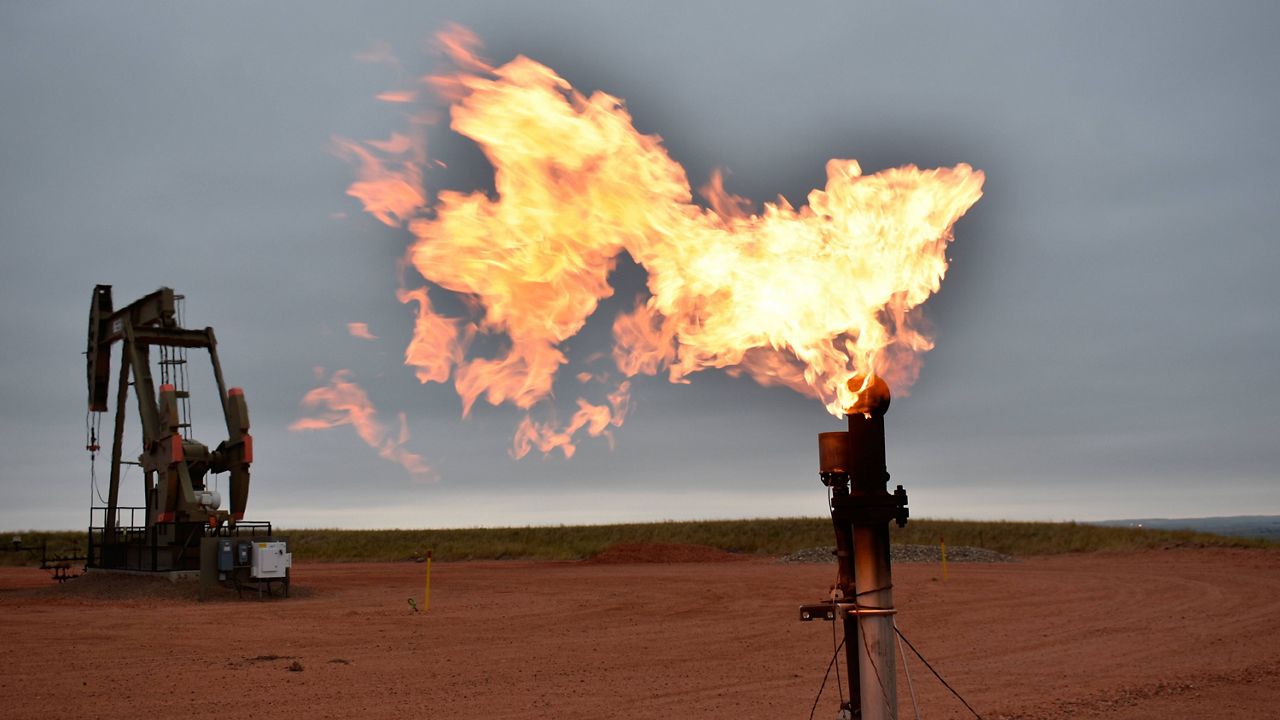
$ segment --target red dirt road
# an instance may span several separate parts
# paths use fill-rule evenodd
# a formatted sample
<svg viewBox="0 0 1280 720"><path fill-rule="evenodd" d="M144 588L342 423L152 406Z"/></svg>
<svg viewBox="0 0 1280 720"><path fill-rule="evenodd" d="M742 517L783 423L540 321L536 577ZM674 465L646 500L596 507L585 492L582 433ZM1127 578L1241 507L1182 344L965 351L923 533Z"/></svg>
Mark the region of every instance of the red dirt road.
<svg viewBox="0 0 1280 720"><path fill-rule="evenodd" d="M797 622L796 607L824 597L835 567L752 561L632 564L490 562L435 564L429 613L414 613L405 599L422 597L422 564L301 565L295 568L295 599L196 603L171 592L130 594L104 583L49 589L43 572L0 567L0 717L9 718L496 718L807 718L832 650L831 624ZM1280 716L1280 552L1171 550L1030 559L1012 565L952 565L945 584L934 566L900 564L894 569L900 628L985 718L1267 718ZM962 718L969 714L914 660L910 666L925 719ZM834 718L837 700L832 676L815 717ZM899 673L903 719L912 717L905 679Z"/></svg>

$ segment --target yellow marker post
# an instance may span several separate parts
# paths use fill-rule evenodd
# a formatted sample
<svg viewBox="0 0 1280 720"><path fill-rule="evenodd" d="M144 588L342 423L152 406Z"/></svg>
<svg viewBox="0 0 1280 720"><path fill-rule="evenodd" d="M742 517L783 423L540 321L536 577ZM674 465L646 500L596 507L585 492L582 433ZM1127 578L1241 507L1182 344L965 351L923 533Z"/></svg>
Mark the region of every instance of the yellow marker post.
<svg viewBox="0 0 1280 720"><path fill-rule="evenodd" d="M430 580L432 557L432 551L428 549L426 557L426 575L424 601L423 611L427 611L429 608L430 590Z"/></svg>
<svg viewBox="0 0 1280 720"><path fill-rule="evenodd" d="M947 565L946 552L945 539L940 536L941 564L942 581L946 581L947 577Z"/></svg>

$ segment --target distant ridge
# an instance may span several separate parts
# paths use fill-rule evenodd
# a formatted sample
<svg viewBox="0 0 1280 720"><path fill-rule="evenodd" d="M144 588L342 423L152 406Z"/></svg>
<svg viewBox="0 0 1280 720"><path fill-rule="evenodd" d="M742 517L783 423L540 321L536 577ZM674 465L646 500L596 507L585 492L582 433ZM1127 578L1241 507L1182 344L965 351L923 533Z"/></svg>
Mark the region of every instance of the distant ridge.
<svg viewBox="0 0 1280 720"><path fill-rule="evenodd" d="M1236 516L1185 518L1144 518L1100 521L1092 524L1115 527L1138 527L1165 530L1186 530L1232 536L1257 538L1269 540L1280 540L1280 515L1256 515L1254 516Z"/></svg>

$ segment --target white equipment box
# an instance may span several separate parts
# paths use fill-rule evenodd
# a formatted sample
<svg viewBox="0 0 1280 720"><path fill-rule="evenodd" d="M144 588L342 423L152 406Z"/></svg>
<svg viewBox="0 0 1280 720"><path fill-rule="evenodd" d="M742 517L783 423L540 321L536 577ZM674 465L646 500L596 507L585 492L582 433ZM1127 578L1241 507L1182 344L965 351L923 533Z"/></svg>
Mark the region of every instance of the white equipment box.
<svg viewBox="0 0 1280 720"><path fill-rule="evenodd" d="M268 542L257 542L252 545L250 575L256 579L286 578L288 568L292 566L292 555L287 550L287 543L279 540Z"/></svg>

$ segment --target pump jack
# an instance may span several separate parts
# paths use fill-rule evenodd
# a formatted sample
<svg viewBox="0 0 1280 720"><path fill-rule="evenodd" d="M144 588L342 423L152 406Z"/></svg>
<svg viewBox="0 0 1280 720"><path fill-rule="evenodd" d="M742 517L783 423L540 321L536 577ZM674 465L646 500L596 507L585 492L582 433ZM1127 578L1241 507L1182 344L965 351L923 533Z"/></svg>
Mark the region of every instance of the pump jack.
<svg viewBox="0 0 1280 720"><path fill-rule="evenodd" d="M97 285L93 291L88 328L87 369L89 411L97 414L108 410L112 346L118 342L122 345L117 384L109 482L105 507L92 507L87 565L91 568L155 571L203 570L205 574L220 572L224 579L235 567L214 567L216 546L204 540L225 537L271 538L270 522L244 522L253 458L253 440L243 390L225 387L213 328L187 329L180 326L180 296L166 286L118 310L113 309L111 285ZM228 437L213 449L192 438L185 357L188 349L208 350ZM141 423L142 452L135 462L121 458L129 387L132 386ZM122 465L139 465L144 473L145 507L121 507L119 501ZM230 510L220 509L221 495L210 488L206 478L221 472L229 473ZM152 370L152 348L157 349L161 383L157 388ZM96 436L88 449L97 453ZM127 511L128 524L121 522Z"/></svg>

